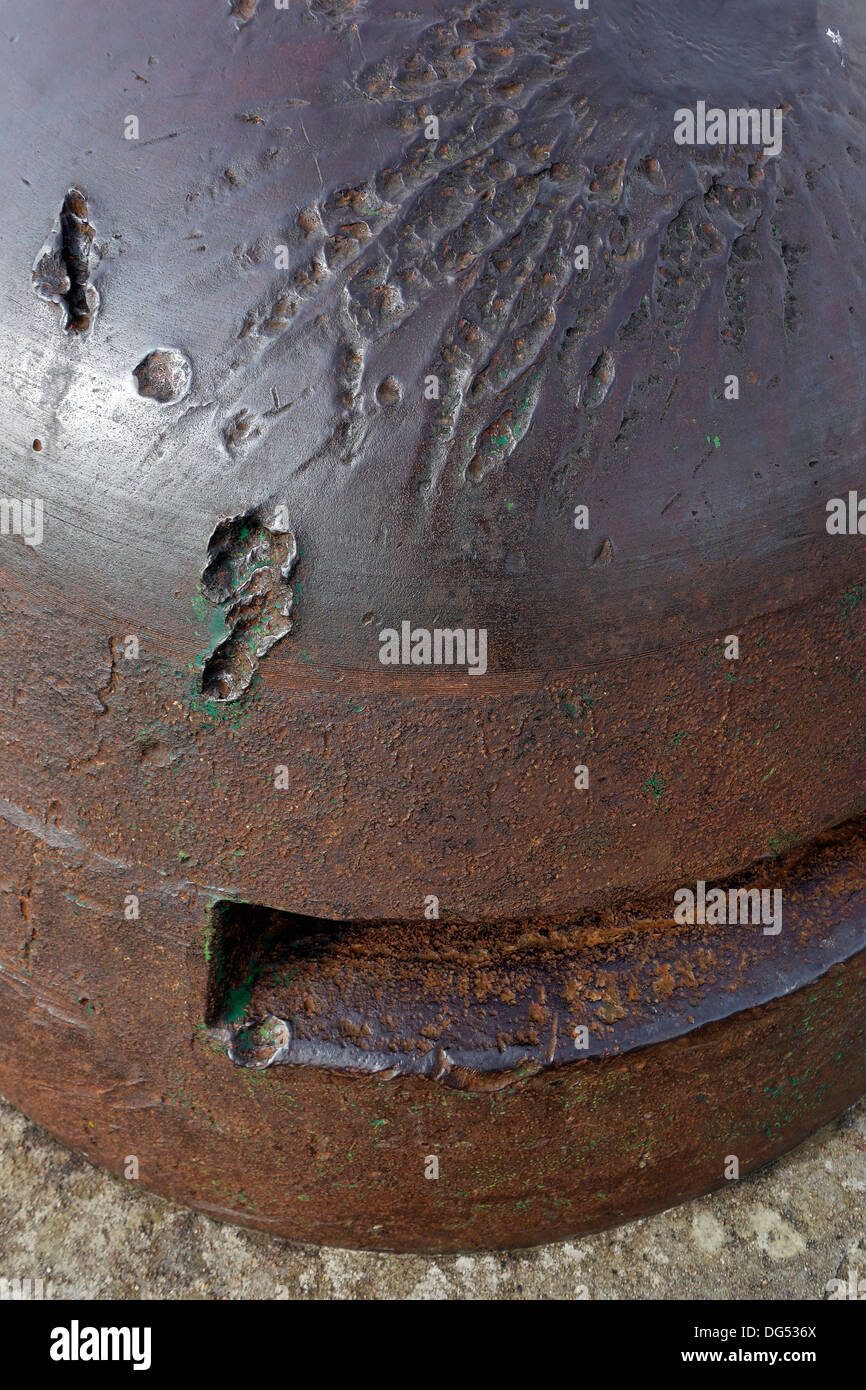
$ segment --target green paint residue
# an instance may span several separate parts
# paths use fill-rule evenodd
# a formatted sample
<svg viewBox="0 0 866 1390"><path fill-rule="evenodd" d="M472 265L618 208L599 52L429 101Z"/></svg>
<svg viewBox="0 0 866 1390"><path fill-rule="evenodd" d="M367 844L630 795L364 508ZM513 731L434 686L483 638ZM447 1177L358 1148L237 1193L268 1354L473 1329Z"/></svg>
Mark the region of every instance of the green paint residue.
<svg viewBox="0 0 866 1390"><path fill-rule="evenodd" d="M261 967L257 961L252 967L245 981L239 985L228 989L225 996L223 1014L225 1021L232 1024L237 1023L244 1017L252 997L253 992Z"/></svg>
<svg viewBox="0 0 866 1390"><path fill-rule="evenodd" d="M658 772L654 772L644 785L646 790L650 791L656 801L659 802L665 786L664 779Z"/></svg>

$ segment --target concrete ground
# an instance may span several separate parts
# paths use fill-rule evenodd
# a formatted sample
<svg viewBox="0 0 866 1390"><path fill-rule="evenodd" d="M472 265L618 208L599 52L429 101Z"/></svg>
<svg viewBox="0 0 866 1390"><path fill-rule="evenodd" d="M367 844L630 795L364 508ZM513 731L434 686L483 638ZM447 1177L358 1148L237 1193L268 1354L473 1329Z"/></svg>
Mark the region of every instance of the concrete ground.
<svg viewBox="0 0 866 1390"><path fill-rule="evenodd" d="M227 1225L183 1209L99 1171L0 1100L0 1279L42 1279L51 1296L90 1299L207 1299L290 1298L311 1299L784 1298L824 1299L829 1279L860 1275L866 1288L866 1100L853 1108L786 1158L710 1197L600 1235L523 1251L435 1257L385 1255L306 1247Z"/></svg>

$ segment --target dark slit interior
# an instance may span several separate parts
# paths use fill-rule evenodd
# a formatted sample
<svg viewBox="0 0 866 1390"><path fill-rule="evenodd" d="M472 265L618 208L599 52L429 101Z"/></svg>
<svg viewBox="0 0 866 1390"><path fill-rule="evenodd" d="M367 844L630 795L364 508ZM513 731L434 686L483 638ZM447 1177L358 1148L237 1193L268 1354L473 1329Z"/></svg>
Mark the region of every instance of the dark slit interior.
<svg viewBox="0 0 866 1390"><path fill-rule="evenodd" d="M220 900L210 910L206 952L208 963L206 1022L209 1026L238 1024L247 1014L257 984L269 981L276 986L299 983L299 978L353 933L369 929L373 924L357 925L282 911L262 905Z"/></svg>

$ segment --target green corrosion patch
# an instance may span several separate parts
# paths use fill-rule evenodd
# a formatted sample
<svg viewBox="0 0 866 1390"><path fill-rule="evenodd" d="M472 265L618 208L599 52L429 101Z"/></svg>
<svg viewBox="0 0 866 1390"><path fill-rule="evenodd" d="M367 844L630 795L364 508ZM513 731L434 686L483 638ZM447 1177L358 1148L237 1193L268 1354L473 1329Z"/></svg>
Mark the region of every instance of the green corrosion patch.
<svg viewBox="0 0 866 1390"><path fill-rule="evenodd" d="M843 619L847 619L863 599L864 587L861 583L854 586L843 595L840 601L840 608Z"/></svg>
<svg viewBox="0 0 866 1390"><path fill-rule="evenodd" d="M242 1020L246 1013L252 997L254 987L259 971L257 967L253 966L246 980L239 985L229 988L224 995L223 1016L225 1022L233 1024Z"/></svg>
<svg viewBox="0 0 866 1390"><path fill-rule="evenodd" d="M591 725L594 716L595 698L583 693L578 693L568 689L558 688L552 688L551 693L555 710L568 720L573 721L586 719ZM586 732L586 736L593 737L593 731L577 730L578 735Z"/></svg>
<svg viewBox="0 0 866 1390"><path fill-rule="evenodd" d="M198 695L210 706L226 705L241 699L253 686L261 659L292 629L293 592L288 582L299 556L297 543L279 507L274 517L267 521L255 510L219 522L209 539L206 564L198 588L191 601L194 613L193 630L204 648L191 666L198 677Z"/></svg>
<svg viewBox="0 0 866 1390"><path fill-rule="evenodd" d="M200 583L192 597L192 606L195 617L189 620L197 640L206 644L206 650L199 659L198 666L200 670L203 665L206 655L223 641L228 634L225 610L209 602Z"/></svg>
<svg viewBox="0 0 866 1390"><path fill-rule="evenodd" d="M253 677L244 700L231 702L213 700L202 694L201 684L203 667L210 653L216 651L228 635L225 611L208 603L200 585L192 599L192 606L196 616L189 621L200 649L199 655L187 664L187 703L191 711L207 725L218 727L237 725L247 718L261 685L261 679L257 672ZM139 736L143 737L150 731L148 726Z"/></svg>
<svg viewBox="0 0 866 1390"><path fill-rule="evenodd" d="M234 729L240 727L248 718L254 707L262 686L261 676L257 673L251 682L244 699L230 704L211 701L201 695L199 686L200 668L193 668L193 678L189 685L187 703L191 712L198 717L204 727L226 729Z"/></svg>
<svg viewBox="0 0 866 1390"><path fill-rule="evenodd" d="M644 784L644 790L650 793L657 804L660 800L665 788L665 784L664 779L660 773L656 771L651 776Z"/></svg>
<svg viewBox="0 0 866 1390"><path fill-rule="evenodd" d="M569 844L563 844L560 849L560 853L568 853L571 849L571 858L580 862L595 861L602 859L612 843L611 834L599 827L588 826L583 830L574 835Z"/></svg>

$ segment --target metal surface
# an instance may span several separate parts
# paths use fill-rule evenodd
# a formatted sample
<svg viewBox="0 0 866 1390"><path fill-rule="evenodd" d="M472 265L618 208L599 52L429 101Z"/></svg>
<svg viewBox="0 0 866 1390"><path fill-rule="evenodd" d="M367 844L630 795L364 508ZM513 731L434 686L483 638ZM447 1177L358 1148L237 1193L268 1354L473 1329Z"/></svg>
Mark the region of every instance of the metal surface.
<svg viewBox="0 0 866 1390"><path fill-rule="evenodd" d="M39 0L10 17L0 155L16 208L2 243L2 496L45 500L44 538L0 537L0 831L0 1089L35 1117L118 1172L134 1153L145 1182L204 1208L303 1238L404 1248L517 1243L588 1230L719 1183L731 1152L744 1170L783 1150L863 1091L863 774L866 648L862 537L828 534L826 503L861 482L864 424L863 18L855 5L675 3L660 16L638 4L402 10L394 4L149 4L122 11L99 0L54 9ZM680 926L671 915L675 888L719 880L784 888L785 928ZM783 151L676 145L673 112L698 100L784 110ZM487 668L381 664L381 632L485 629Z"/></svg>

